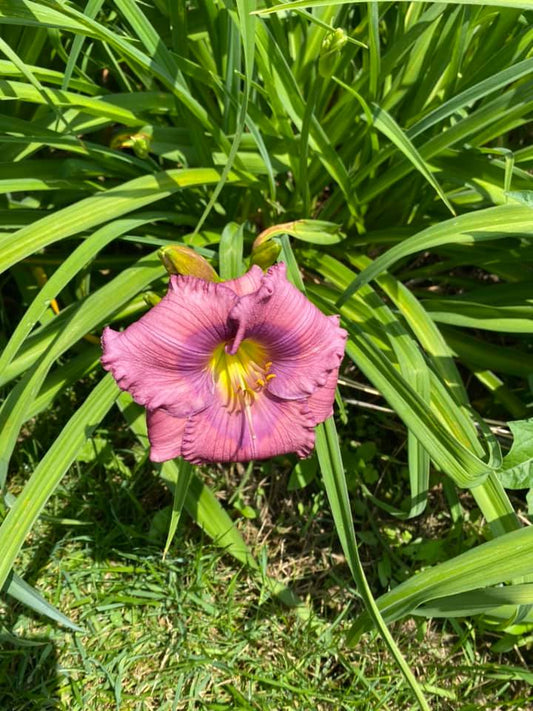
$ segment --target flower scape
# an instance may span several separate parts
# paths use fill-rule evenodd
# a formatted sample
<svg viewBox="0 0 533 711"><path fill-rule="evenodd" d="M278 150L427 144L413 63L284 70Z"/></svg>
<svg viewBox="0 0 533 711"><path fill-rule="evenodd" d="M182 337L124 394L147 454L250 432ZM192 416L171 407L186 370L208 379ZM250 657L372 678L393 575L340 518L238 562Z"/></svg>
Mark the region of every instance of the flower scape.
<svg viewBox="0 0 533 711"><path fill-rule="evenodd" d="M111 371L120 388L129 392L137 403L146 407L151 461L160 462L180 456L193 463L249 461L294 452L301 457L309 456L314 446L314 427L331 415L339 368L344 352L346 332L339 328L339 316L326 316L287 280L285 263L278 263L265 273L255 264L243 277L218 283L191 276L171 275L167 295L144 316L121 332L106 328L102 337L104 368Z"/></svg>

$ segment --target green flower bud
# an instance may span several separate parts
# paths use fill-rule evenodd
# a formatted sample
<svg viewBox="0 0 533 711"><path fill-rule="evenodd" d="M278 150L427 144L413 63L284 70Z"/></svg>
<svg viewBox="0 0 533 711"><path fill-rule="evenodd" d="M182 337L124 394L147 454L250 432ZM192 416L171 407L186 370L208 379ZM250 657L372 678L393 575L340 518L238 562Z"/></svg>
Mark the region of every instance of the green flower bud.
<svg viewBox="0 0 533 711"><path fill-rule="evenodd" d="M193 276L207 281L218 282L220 278L214 269L205 258L189 247L178 245L169 245L158 250L158 255L169 274L176 274Z"/></svg>
<svg viewBox="0 0 533 711"><path fill-rule="evenodd" d="M144 300L148 306L152 307L158 304L162 299L160 295L152 291L147 291L142 294Z"/></svg>
<svg viewBox="0 0 533 711"><path fill-rule="evenodd" d="M151 145L152 137L144 133L138 133L131 136L132 148L137 157L141 158L145 158L149 156Z"/></svg>
<svg viewBox="0 0 533 711"><path fill-rule="evenodd" d="M271 239L268 240L257 245L254 243L251 255L251 264L260 266L264 271L275 263L281 252L281 246L278 242Z"/></svg>
<svg viewBox="0 0 533 711"><path fill-rule="evenodd" d="M152 138L148 133L142 132L133 133L123 132L114 136L111 142L111 148L116 149L131 148L138 158L146 158L150 152Z"/></svg>
<svg viewBox="0 0 533 711"><path fill-rule="evenodd" d="M341 50L348 41L348 37L342 28L337 28L332 32L327 34L322 43L319 57L318 68L319 75L325 78L329 78L334 72L337 67L340 60Z"/></svg>

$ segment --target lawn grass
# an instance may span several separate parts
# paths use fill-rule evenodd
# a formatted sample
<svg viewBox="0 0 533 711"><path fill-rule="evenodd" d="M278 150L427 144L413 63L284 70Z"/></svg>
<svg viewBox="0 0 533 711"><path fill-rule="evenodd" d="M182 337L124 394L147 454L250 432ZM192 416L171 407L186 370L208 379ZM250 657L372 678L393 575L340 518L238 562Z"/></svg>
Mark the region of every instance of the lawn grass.
<svg viewBox="0 0 533 711"><path fill-rule="evenodd" d="M19 566L23 576L85 631L73 635L16 605L4 606L0 656L1 710L59 709L122 710L211 709L318 710L355 709L399 711L412 708L412 699L382 641L374 635L365 635L354 649L347 648L345 636L355 612L362 609L337 540L322 487L317 480L301 490L287 491L291 465L282 459L268 471L258 466L247 474L241 466L202 472L233 514L264 570L284 581L312 607L315 615L307 622L271 597L263 581L212 545L190 521L183 519L166 559L162 554L170 517L171 497L140 449L124 431L116 450L104 446L110 415L58 489L24 549ZM460 527L451 527L441 484L436 480L430 496L430 513L422 520L398 523L363 496L371 481L375 493L390 491L393 479L406 477L401 428L383 414L357 415L357 445L352 447L353 462L359 461L357 478L352 481L364 565L374 590L385 589L425 565L445 559L482 538L482 523L468 496L462 497L464 519ZM426 621L416 618L391 626L396 639L436 709L527 709L533 700L529 685L527 647L504 649L500 635L464 620ZM31 461L36 440L45 446L47 433L54 431L49 417L36 420L20 451ZM70 401L64 396L55 414L61 420ZM376 454L386 440L393 445L389 455ZM401 495L389 499L392 505L401 503Z"/></svg>

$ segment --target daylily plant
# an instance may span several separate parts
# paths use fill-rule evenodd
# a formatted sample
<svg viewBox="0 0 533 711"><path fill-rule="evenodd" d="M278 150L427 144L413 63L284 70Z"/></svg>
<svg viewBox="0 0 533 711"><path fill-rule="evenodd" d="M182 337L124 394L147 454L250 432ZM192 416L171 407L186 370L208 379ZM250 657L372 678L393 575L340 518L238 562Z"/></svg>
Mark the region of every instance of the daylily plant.
<svg viewBox="0 0 533 711"><path fill-rule="evenodd" d="M112 373L121 388L130 392L136 402L146 407L152 461L161 462L180 456L193 463L249 461L294 452L303 458L310 454L314 445L314 427L331 415L339 367L343 357L346 333L339 325L339 316L326 316L287 280L285 264L279 262L265 273L255 265L243 277L218 283L191 276L171 275L167 295L144 316L120 333L106 327L102 337L103 350L102 365Z"/></svg>

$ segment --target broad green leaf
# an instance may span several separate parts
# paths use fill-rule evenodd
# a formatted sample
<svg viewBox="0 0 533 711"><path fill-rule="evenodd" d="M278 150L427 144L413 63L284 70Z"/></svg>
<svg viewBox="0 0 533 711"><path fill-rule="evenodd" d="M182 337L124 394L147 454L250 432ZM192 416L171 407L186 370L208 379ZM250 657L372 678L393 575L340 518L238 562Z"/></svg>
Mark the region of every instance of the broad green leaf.
<svg viewBox="0 0 533 711"><path fill-rule="evenodd" d="M301 291L305 292L305 288L303 280L299 270L299 266L291 247L289 238L287 234L282 234L280 240L282 248L281 257L287 267L287 275L289 280Z"/></svg>
<svg viewBox="0 0 533 711"><path fill-rule="evenodd" d="M154 28L135 0L116 0L116 6L122 13L134 31L136 37L138 37L144 48L156 63L165 69L168 74L174 77L174 81L188 91L187 85L181 72L178 67L174 58L163 42Z"/></svg>
<svg viewBox="0 0 533 711"><path fill-rule="evenodd" d="M73 72L84 42L84 37L81 35L77 35L74 39L72 47L65 70L65 71L62 81L62 89L67 90L71 81ZM104 0L88 0L84 13L88 17L92 18L96 17L104 3Z"/></svg>
<svg viewBox="0 0 533 711"><path fill-rule="evenodd" d="M102 99L85 96L81 94L45 87L38 89L31 85L16 81L0 80L0 100L16 100L39 104L51 104L57 108L64 108L75 107L95 116L103 117L111 122L116 122L129 126L138 126L143 124L144 120L132 111L120 105L120 96L116 95L116 102L109 95ZM154 109L158 107L163 108L168 102L164 94L155 94L151 95ZM125 102L129 102L129 98L125 96Z"/></svg>
<svg viewBox="0 0 533 711"><path fill-rule="evenodd" d="M359 593L363 599L368 615L376 626L410 687L421 709L429 711L429 707L420 687L386 625L370 589L359 556L343 464L339 446L339 440L333 418L329 418L325 423L318 425L316 432L316 449L320 467L333 516L337 533Z"/></svg>
<svg viewBox="0 0 533 711"><path fill-rule="evenodd" d="M272 82L277 87L279 96L284 106L285 111L300 130L305 112L305 103L298 86L278 46L264 25L258 24L257 31L258 63L261 58L261 73L272 76ZM325 168L340 187L353 215L357 216L359 212L358 199L351 184L346 166L333 147L327 135L316 118L312 118L310 125L310 135L309 142L311 147L316 150Z"/></svg>
<svg viewBox="0 0 533 711"><path fill-rule="evenodd" d="M359 291L356 300L351 296L348 303L353 306L354 313L361 313L361 303L366 303L370 308L372 318L380 321L380 328L389 335L389 341L395 353L404 378L409 381L414 380L413 376L426 374L430 379L432 385L431 392L432 405L437 407L435 411L441 421L445 422L450 433L458 440L479 454L484 453L477 440L477 434L470 419L465 415L429 370L414 347L411 339L407 338L402 325L380 299L366 286ZM445 344L442 344L437 330L411 294L389 275L384 275L379 278L378 282L392 300L401 305L404 313L415 334L420 336L424 345L440 355L441 359L448 352ZM316 260L316 269L343 290L353 278L353 272L328 255L321 255ZM354 257L349 260L361 266L367 266L371 262L365 257ZM359 322L369 335L369 322L363 319ZM425 392L427 397L429 393L425 384L420 390L421 395ZM460 383L459 374L454 374L454 381ZM394 407L401 413L403 408L398 409L399 403ZM431 324L431 328L427 328L427 321ZM465 393L463 403L467 402ZM451 371L445 369L446 375Z"/></svg>
<svg viewBox="0 0 533 711"><path fill-rule="evenodd" d="M492 343L488 346L486 341L474 337L464 330L460 332L450 327L442 325L441 330L452 352L466 362L487 369L492 369L498 372L521 377L528 377L533 371L533 356L529 353L521 350Z"/></svg>
<svg viewBox="0 0 533 711"><path fill-rule="evenodd" d="M347 345L347 353L381 392L390 404L423 444L436 464L461 486L473 487L483 482L490 472L490 466L459 442L446 430L440 424L429 408L409 384L390 364L382 353L372 345L370 339L354 324L347 324L351 339Z"/></svg>
<svg viewBox="0 0 533 711"><path fill-rule="evenodd" d="M371 288L367 286L359 292L358 299L353 301L353 308L360 311L361 301L367 306L374 319L379 322L377 328L386 333L402 375L413 383L415 391L428 403L430 398L430 383L429 370L417 344L396 316ZM408 435L408 456L411 491L411 502L408 517L419 515L425 508L429 483L430 459L422 443L410 429ZM328 255L322 255L317 259L319 271L343 290L353 277L353 272Z"/></svg>
<svg viewBox="0 0 533 711"><path fill-rule="evenodd" d="M482 147L496 139L505 131L519 126L526 122L533 106L533 82L529 81L512 87L474 109L463 113L445 129L437 132L417 149L425 162L431 162L432 158L442 159L443 152L466 143L474 147ZM362 201L367 202L373 200L379 195L383 195L382 202L385 201L387 208L392 210L398 199L398 193L402 194L406 191L400 187L402 179L412 171L413 167L408 160L400 160L395 162L373 179L367 182L363 190L359 189ZM357 189L386 160L395 154L394 149L384 148L371 160L356 173L353 183ZM397 199L388 203L388 196L391 190ZM415 192L409 197L409 201L417 201L417 196ZM461 162L458 166L459 171L464 169ZM448 179L454 175L448 171Z"/></svg>
<svg viewBox="0 0 533 711"><path fill-rule="evenodd" d="M225 226L221 236L219 251L219 264L220 276L223 280L227 280L239 277L243 274L245 270L243 262L243 226L236 223L230 223Z"/></svg>
<svg viewBox="0 0 533 711"><path fill-rule="evenodd" d="M437 617L461 617L485 613L490 615L494 609L503 605L510 606L533 604L533 584L525 583L526 584L508 585L501 587L483 588L435 599L429 603L419 607L412 613L418 616Z"/></svg>
<svg viewBox="0 0 533 711"><path fill-rule="evenodd" d="M527 416L528 410L526 406L517 394L498 376L490 370L482 370L472 365L467 363L467 367L472 371L477 380L485 386L494 397L495 401L499 403L505 407L512 417L519 419Z"/></svg>
<svg viewBox="0 0 533 711"><path fill-rule="evenodd" d="M290 2L284 2L278 5L266 9L258 10L256 14L266 15L278 12L302 8L349 4L368 2L368 0L294 0ZM483 5L495 6L505 8L515 8L529 10L533 10L533 0L449 0L450 4ZM411 2L415 3L422 2L425 0L400 0L400 2ZM376 0L370 0L370 2L376 2Z"/></svg>
<svg viewBox="0 0 533 711"><path fill-rule="evenodd" d="M334 223L320 220L303 219L293 221L284 223L267 228L261 235L263 239L269 238L286 234L305 242L320 245L327 245L336 244L342 241L346 237L341 232L340 226Z"/></svg>
<svg viewBox="0 0 533 711"><path fill-rule="evenodd" d="M316 429L316 450L319 464L334 520L337 533L351 572L369 615L375 624L413 693L422 711L429 711L429 706L418 683L386 625L377 606L368 583L359 555L345 474L338 437L333 417L329 417L324 423L318 425ZM283 235L282 242L285 253L293 255L287 235ZM297 288L303 287L300 274L294 283Z"/></svg>
<svg viewBox="0 0 533 711"><path fill-rule="evenodd" d="M21 144L26 145L30 142L37 146L41 145L68 151L76 155L90 156L94 160L106 165L107 169L119 165L125 177L136 177L141 169L145 170L146 163L135 156L100 145L74 136L66 135L34 123L17 118L0 115L0 128L2 132L0 136L0 143L7 144ZM35 160L36 168L38 164Z"/></svg>
<svg viewBox="0 0 533 711"><path fill-rule="evenodd" d="M205 108L181 85L167 68L139 50L133 43L70 6L52 2L48 6L29 0L0 0L0 23L55 27L98 39L108 43L130 60L134 66L140 66L158 78L192 113L206 129L211 130L219 145L224 148L229 146L228 141L216 125L211 121ZM132 94L132 99L135 100L137 94Z"/></svg>
<svg viewBox="0 0 533 711"><path fill-rule="evenodd" d="M65 76L62 72L53 70L42 66L30 65L25 63L35 77L42 83L59 85L61 86ZM81 93L93 96L99 96L108 93L96 84L88 80L75 78L70 81L72 89ZM7 77L14 77L18 79L25 76L23 71L13 62L0 59L0 76ZM66 89L68 87L61 87Z"/></svg>
<svg viewBox="0 0 533 711"><path fill-rule="evenodd" d="M5 41L3 38L0 38L0 49L13 63L32 86L42 97L45 103L49 105L49 106L56 115L59 122L65 123L62 118L62 116L56 105L51 99L39 80L34 74L30 67L25 64Z"/></svg>
<svg viewBox="0 0 533 711"><path fill-rule="evenodd" d="M371 104L372 116L372 125L386 136L407 158L432 186L453 215L457 214L456 213L441 186L407 135L388 112L376 104ZM337 83L347 91L352 93L352 88L337 79Z"/></svg>
<svg viewBox="0 0 533 711"><path fill-rule="evenodd" d="M533 209L533 190L527 190L522 191L510 191L507 196L514 201L518 203L526 206Z"/></svg>
<svg viewBox="0 0 533 711"><path fill-rule="evenodd" d="M38 395L31 403L25 415L26 419L31 419L51 406L57 396L68 387L72 385L98 367L101 355L101 347L99 346L91 346L82 350L81 354L69 359L66 363L58 365L44 381Z"/></svg>
<svg viewBox="0 0 533 711"><path fill-rule="evenodd" d="M239 30L242 36L244 53L245 75L244 93L237 120L237 125L232 144L219 181L216 186L205 209L200 218L195 231L200 230L215 203L229 176L235 161L246 123L255 58L254 52L256 37L255 31L256 19L253 13L256 6L256 0L236 0Z"/></svg>
<svg viewBox="0 0 533 711"><path fill-rule="evenodd" d="M8 343L3 350L0 356L0 374L6 368L18 351L23 342L48 306L51 299L55 298L66 285L104 246L117 237L135 228L156 220L160 217L157 213L147 213L141 216L128 219L118 220L97 230L93 235L82 242L59 267L47 281L36 296L17 326Z"/></svg>
<svg viewBox="0 0 533 711"><path fill-rule="evenodd" d="M367 2L367 9L368 32L369 42L368 65L369 80L368 78L369 88L369 95L372 100L376 101L378 98L379 81L381 72L381 54L379 28L379 5L375 2Z"/></svg>
<svg viewBox="0 0 533 711"><path fill-rule="evenodd" d="M496 306L489 303L476 303L472 300L451 297L444 299L427 299L422 302L425 309L437 323L444 323L455 326L466 327L506 333L533 333L533 303L513 306Z"/></svg>
<svg viewBox="0 0 533 711"><path fill-rule="evenodd" d="M433 187L441 199L454 216L456 213L441 186L407 135L398 125L392 116L382 108L376 105L372 105L373 125L392 141L396 146L408 159Z"/></svg>
<svg viewBox="0 0 533 711"><path fill-rule="evenodd" d="M0 484L5 480L8 464L20 430L33 400L37 395L51 366L56 359L98 325L105 323L112 313L164 272L164 268L155 256L150 255L141 259L132 267L121 272L117 277L94 293L67 314L68 318L36 366L11 390L0 411ZM60 317L51 322L53 326Z"/></svg>
<svg viewBox="0 0 533 711"><path fill-rule="evenodd" d="M520 489L531 488L533 485L533 419L525 419L527 420L510 421L508 425L513 435L513 443L510 451L504 458L502 467L497 473L498 478L505 488L510 489Z"/></svg>
<svg viewBox="0 0 533 711"><path fill-rule="evenodd" d="M406 286L389 274L382 274L377 280L378 285L392 301L399 310L424 349L432 358L432 363L453 393L457 401L464 405L468 403L468 398L459 372L453 360L453 353L441 333L418 300ZM361 256L349 255L349 261L361 270L369 266L372 262L367 256Z"/></svg>

